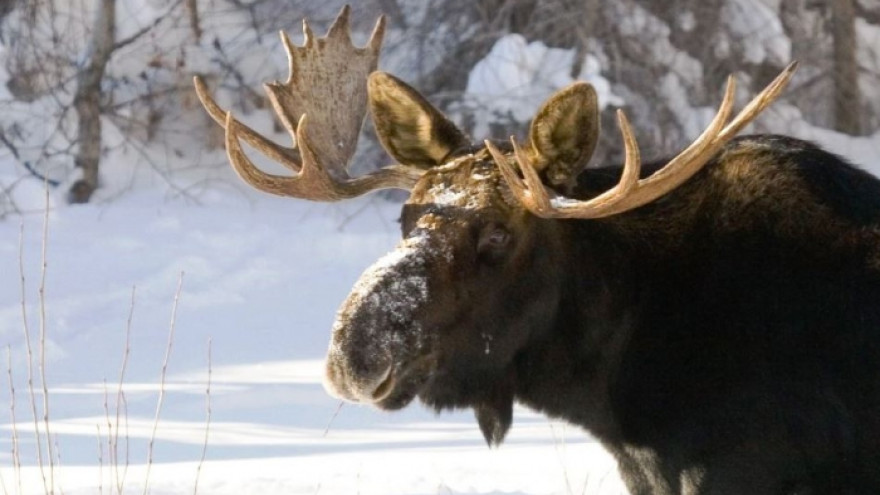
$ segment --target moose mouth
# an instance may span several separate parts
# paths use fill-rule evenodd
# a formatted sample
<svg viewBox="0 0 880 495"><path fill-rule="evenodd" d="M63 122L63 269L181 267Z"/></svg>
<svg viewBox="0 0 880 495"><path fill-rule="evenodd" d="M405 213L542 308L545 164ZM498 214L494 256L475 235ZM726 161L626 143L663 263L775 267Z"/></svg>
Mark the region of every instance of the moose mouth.
<svg viewBox="0 0 880 495"><path fill-rule="evenodd" d="M430 354L417 358L405 365L393 366L388 370L387 375L376 388L373 393L371 404L380 409L391 411L404 408L416 398L425 388L430 381L437 363L436 357Z"/></svg>
<svg viewBox="0 0 880 495"><path fill-rule="evenodd" d="M434 372L437 362L436 356L429 354L417 358L405 364L392 364L372 379L366 379L337 371L346 368L328 360L326 383L325 386L330 394L339 398L353 402L369 404L380 409L389 411L402 409L410 403L423 391Z"/></svg>

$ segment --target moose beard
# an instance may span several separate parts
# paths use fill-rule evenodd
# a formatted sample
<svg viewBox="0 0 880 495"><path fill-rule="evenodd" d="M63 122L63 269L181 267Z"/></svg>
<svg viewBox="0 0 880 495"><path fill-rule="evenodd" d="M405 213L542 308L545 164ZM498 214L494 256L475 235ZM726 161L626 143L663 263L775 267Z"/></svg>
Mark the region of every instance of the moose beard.
<svg viewBox="0 0 880 495"><path fill-rule="evenodd" d="M516 371L512 366L502 379L493 384L492 388L486 391L486 395L473 405L476 418L481 431L489 447L497 447L502 443L512 423Z"/></svg>

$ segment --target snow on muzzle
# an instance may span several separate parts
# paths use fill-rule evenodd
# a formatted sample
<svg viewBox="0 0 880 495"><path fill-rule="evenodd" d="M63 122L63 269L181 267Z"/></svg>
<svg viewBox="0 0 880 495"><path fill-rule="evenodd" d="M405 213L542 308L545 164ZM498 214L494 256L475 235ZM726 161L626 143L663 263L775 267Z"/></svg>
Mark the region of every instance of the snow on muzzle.
<svg viewBox="0 0 880 495"><path fill-rule="evenodd" d="M325 388L333 396L350 401L370 403L383 408L395 409L406 405L415 396L420 374L424 376L429 346L429 338L420 319L429 298L429 266L439 253L432 247L427 235L417 235L403 240L394 250L381 258L363 273L338 311L334 324L326 363Z"/></svg>

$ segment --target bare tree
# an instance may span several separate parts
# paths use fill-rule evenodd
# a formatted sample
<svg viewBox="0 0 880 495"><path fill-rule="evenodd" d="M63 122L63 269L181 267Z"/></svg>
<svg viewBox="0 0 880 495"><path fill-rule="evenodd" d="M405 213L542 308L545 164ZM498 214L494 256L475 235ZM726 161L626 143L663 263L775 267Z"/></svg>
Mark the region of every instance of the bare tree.
<svg viewBox="0 0 880 495"><path fill-rule="evenodd" d="M859 69L856 57L857 44L855 26L855 11L854 0L831 0L831 25L833 44L833 69L834 93L833 97L834 107L834 129L852 135L860 135L861 107L859 85Z"/></svg>
<svg viewBox="0 0 880 495"><path fill-rule="evenodd" d="M74 99L74 107L78 115L78 151L74 158L75 167L82 169L82 178L74 182L69 192L69 201L75 203L87 203L98 184L98 175L102 143L101 120L101 85L108 62L114 50L116 25L116 0L101 0L100 6L97 10L92 35L87 51L89 58L83 69L77 75L77 87Z"/></svg>
<svg viewBox="0 0 880 495"><path fill-rule="evenodd" d="M468 130L490 131L494 136L523 135L527 124L500 110L487 117L487 102L467 93L474 66L486 58L501 39L514 33L534 49L537 42L550 49L571 50L573 62L564 68L569 78L583 76L585 67L609 84L608 94L627 109L647 159L674 153L693 137L696 116L717 103L724 78L736 71L743 94L764 84L792 58L801 61L801 69L784 98L793 104L810 124L854 134L869 134L880 125L880 115L878 51L867 43L857 47L859 37L880 25L880 7L863 0L667 0L394 0L362 0L352 21L356 39L367 34L374 12L389 15L389 34L381 67L401 75ZM316 30L324 29L346 0L172 0L143 3L154 11L152 21L140 12L137 22L115 19L114 0L0 0L0 42L6 49L8 99L0 98L0 143L21 167L21 174L66 185L71 202L96 201L117 194L119 176L99 168L101 158L123 147L137 157L129 166L150 166L175 191L191 190L175 185L180 160L155 159L156 151L181 157L202 154L192 142L223 144L194 102L189 82L193 74L210 74L210 83L236 111L252 119L267 118L260 83L283 76L284 61L274 34L281 28L296 38L299 20L307 16ZM622 157L613 106L606 106L601 115L603 129L594 162L604 162ZM384 164L386 158L376 142L366 138L354 164L361 169ZM15 182L0 183L0 213L13 210ZM210 166L196 165L210 174L224 166L221 158L209 155ZM93 196L98 186L111 186ZM731 13L742 19L732 23Z"/></svg>

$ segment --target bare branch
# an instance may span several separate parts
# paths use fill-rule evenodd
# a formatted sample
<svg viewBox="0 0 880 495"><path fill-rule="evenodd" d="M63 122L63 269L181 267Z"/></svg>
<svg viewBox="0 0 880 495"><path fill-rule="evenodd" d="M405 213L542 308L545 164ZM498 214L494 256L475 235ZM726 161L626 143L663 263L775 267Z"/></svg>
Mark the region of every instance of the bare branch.
<svg viewBox="0 0 880 495"><path fill-rule="evenodd" d="M149 478L151 469L153 462L153 451L155 439L165 394L165 385L167 372L167 368L171 353L174 337L178 304L183 282L184 273L180 272L177 288L174 295L168 339L165 356L161 369L160 380L159 393L153 426L148 445L148 455L143 494L147 495L149 491Z"/></svg>
<svg viewBox="0 0 880 495"><path fill-rule="evenodd" d="M200 459L197 468L196 479L194 485L194 495L197 495L199 482L203 464L205 460L207 451L212 411L211 406L211 390L212 368L212 341L209 337L207 347L207 374L206 397L206 416L204 442Z"/></svg>
<svg viewBox="0 0 880 495"><path fill-rule="evenodd" d="M17 493L22 493L21 469L20 448L17 421L15 410L16 406L15 397L15 390L12 367L12 357L11 346L7 345L7 370L10 394L10 415L12 431L12 451L11 451L15 481L17 488ZM4 482L4 493L6 493L6 488Z"/></svg>
<svg viewBox="0 0 880 495"><path fill-rule="evenodd" d="M170 14L181 5L183 0L177 0L162 14L157 16L153 21L153 22L143 27L128 37L125 38L114 43L110 51L112 52L120 49L139 40L143 36L147 34L167 19L171 18Z"/></svg>
<svg viewBox="0 0 880 495"><path fill-rule="evenodd" d="M43 419L45 430L50 478L50 494L54 494L55 486L55 457L53 451L50 424L50 409L49 394L46 376L46 341L47 329L45 292L46 286L47 258L49 212L49 191L47 185L44 189L45 197L45 212L43 220L43 226L41 248L41 265L40 284L38 289L39 299L40 350L39 363L40 374L43 396Z"/></svg>
<svg viewBox="0 0 880 495"><path fill-rule="evenodd" d="M21 301L21 310L27 357L28 379L28 387L34 428L35 442L37 453L37 459L44 488L44 493L50 493L49 487L44 467L42 439L39 424L39 417L37 409L34 384L33 369L33 354L26 305L26 285L23 257L23 250L24 226L22 222L20 227L19 248L19 263L20 279Z"/></svg>
<svg viewBox="0 0 880 495"><path fill-rule="evenodd" d="M125 467L121 477L119 473L119 460L118 443L119 433L121 404L125 401L124 396L123 385L131 348L131 331L133 316L135 306L136 286L132 288L129 312L126 324L125 335L125 344L122 363L117 388L117 394L115 408L115 429L108 433L111 438L111 450L110 454L115 476L115 481L117 492L121 495L124 491L124 484L128 468L128 462L125 463ZM128 456L126 447L126 458Z"/></svg>

